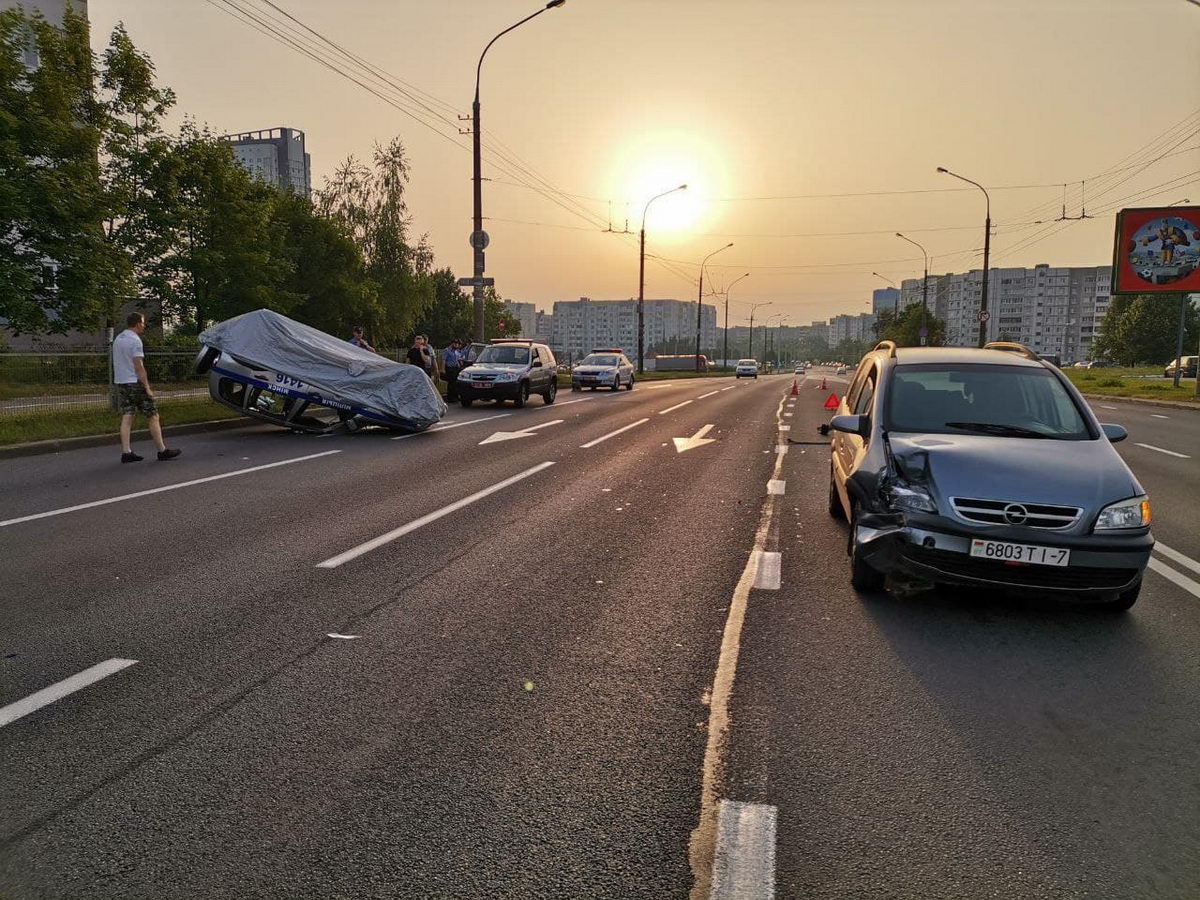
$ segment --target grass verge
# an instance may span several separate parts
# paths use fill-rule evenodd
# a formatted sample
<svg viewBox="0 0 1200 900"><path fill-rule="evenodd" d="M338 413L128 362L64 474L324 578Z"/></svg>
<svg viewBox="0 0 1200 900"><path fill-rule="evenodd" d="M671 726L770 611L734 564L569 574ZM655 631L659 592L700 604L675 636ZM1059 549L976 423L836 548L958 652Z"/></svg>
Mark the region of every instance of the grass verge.
<svg viewBox="0 0 1200 900"><path fill-rule="evenodd" d="M119 415L108 408L81 410L46 411L12 416L0 415L0 446L37 441L117 433L119 425ZM160 403L161 418L163 427L236 417L236 413L206 398L167 401ZM134 426L135 430L146 428L144 418L136 417Z"/></svg>
<svg viewBox="0 0 1200 900"><path fill-rule="evenodd" d="M1064 373L1081 392L1087 394L1096 394L1135 399L1168 400L1200 403L1196 395L1195 379L1184 379L1178 388L1174 387L1172 379L1161 379L1161 370L1153 370L1158 378L1148 378L1130 377L1136 374L1143 374L1143 370L1082 370L1064 369ZM1146 370L1144 374L1150 374L1152 370Z"/></svg>

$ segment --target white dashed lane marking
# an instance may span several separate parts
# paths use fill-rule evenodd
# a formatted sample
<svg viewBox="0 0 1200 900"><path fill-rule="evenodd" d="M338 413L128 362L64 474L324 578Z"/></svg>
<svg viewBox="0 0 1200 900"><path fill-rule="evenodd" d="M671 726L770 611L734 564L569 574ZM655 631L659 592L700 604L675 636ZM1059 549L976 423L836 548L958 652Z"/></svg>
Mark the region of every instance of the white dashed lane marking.
<svg viewBox="0 0 1200 900"><path fill-rule="evenodd" d="M0 708L0 728L5 726L35 711L137 663L137 660L113 658L93 666L11 704Z"/></svg>
<svg viewBox="0 0 1200 900"><path fill-rule="evenodd" d="M710 899L715 900L769 900L775 896L775 866L777 815L776 807L770 805L722 800L719 807L716 845Z"/></svg>
<svg viewBox="0 0 1200 900"><path fill-rule="evenodd" d="M1188 455L1169 450L1152 445L1138 442L1134 442L1136 446L1162 453L1173 457L1185 459L1189 459L1192 458Z"/></svg>

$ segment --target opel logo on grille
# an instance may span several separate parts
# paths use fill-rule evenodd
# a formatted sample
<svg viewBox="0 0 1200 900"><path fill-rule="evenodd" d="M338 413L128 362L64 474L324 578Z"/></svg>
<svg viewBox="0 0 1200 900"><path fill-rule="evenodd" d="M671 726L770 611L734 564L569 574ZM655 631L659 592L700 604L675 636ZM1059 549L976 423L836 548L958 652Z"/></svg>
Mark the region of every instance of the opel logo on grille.
<svg viewBox="0 0 1200 900"><path fill-rule="evenodd" d="M1028 520L1028 511L1023 505L1016 503L1011 503L1004 508L1003 513L1005 520L1012 525L1022 525Z"/></svg>

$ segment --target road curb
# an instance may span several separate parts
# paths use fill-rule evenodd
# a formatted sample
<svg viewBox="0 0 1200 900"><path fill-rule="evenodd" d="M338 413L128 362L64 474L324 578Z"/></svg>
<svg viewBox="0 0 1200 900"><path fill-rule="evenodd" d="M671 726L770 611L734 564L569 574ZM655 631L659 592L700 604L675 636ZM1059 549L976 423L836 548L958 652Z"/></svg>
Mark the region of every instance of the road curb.
<svg viewBox="0 0 1200 900"><path fill-rule="evenodd" d="M111 445L119 449L119 433L55 439L11 445L0 447L0 459L13 458L40 455L101 446ZM254 420L248 417L237 417L164 427L163 431L165 436L184 435L244 427L255 424ZM133 440L149 438L149 430L142 429L132 432Z"/></svg>
<svg viewBox="0 0 1200 900"><path fill-rule="evenodd" d="M1121 402L1138 403L1145 405L1166 408L1200 410L1200 402L1179 401L1171 400L1158 400L1146 398L1136 398L1110 395L1083 393L1084 397L1089 400L1101 400Z"/></svg>

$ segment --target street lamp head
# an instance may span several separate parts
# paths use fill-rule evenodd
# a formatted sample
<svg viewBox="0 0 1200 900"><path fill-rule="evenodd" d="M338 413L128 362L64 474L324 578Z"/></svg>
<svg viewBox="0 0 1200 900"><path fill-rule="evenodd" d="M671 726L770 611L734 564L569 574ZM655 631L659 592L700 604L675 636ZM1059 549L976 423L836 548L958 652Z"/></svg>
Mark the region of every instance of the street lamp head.
<svg viewBox="0 0 1200 900"><path fill-rule="evenodd" d="M903 238L905 236L901 233L896 231L895 236Z"/></svg>
<svg viewBox="0 0 1200 900"><path fill-rule="evenodd" d="M949 173L949 170L944 167L939 166L936 170L939 173Z"/></svg>
<svg viewBox="0 0 1200 900"><path fill-rule="evenodd" d="M685 183L680 185L679 185L677 189L675 190L680 190L687 189L688 185Z"/></svg>
<svg viewBox="0 0 1200 900"><path fill-rule="evenodd" d="M726 248L734 246L734 244L735 243L731 242L726 245Z"/></svg>
<svg viewBox="0 0 1200 900"><path fill-rule="evenodd" d="M566 0L550 0L546 5L545 9L551 9L560 7L565 4Z"/></svg>

